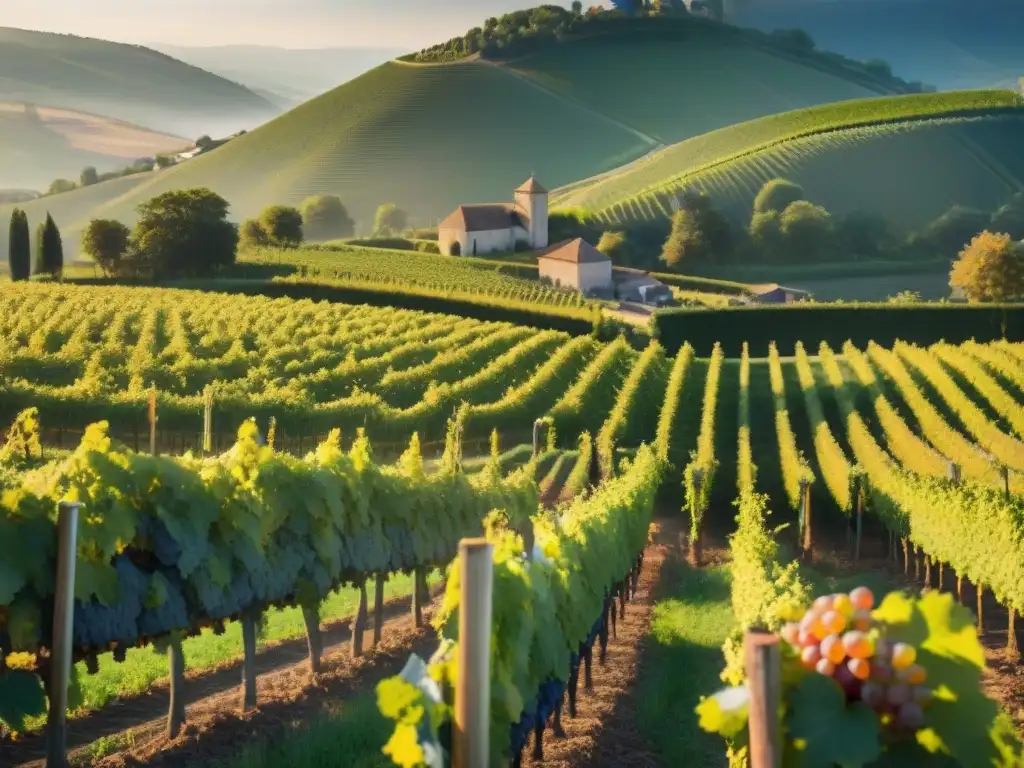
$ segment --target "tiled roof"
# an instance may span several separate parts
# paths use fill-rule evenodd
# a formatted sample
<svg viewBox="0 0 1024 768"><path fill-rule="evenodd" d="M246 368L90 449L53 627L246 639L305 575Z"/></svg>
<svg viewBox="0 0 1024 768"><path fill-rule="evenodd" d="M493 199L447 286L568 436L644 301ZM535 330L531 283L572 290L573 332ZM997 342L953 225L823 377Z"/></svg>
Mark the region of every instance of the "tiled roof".
<svg viewBox="0 0 1024 768"><path fill-rule="evenodd" d="M515 192L519 192L537 194L545 194L549 191L539 183L533 175L528 180L521 185Z"/></svg>
<svg viewBox="0 0 1024 768"><path fill-rule="evenodd" d="M454 229L467 232L506 230L517 226L528 230L528 222L522 212L513 205L509 204L484 204L482 205L461 205L439 224L439 229Z"/></svg>
<svg viewBox="0 0 1024 768"><path fill-rule="evenodd" d="M537 259L550 259L574 263L591 263L610 262L609 258L594 247L581 238L558 244L539 254Z"/></svg>

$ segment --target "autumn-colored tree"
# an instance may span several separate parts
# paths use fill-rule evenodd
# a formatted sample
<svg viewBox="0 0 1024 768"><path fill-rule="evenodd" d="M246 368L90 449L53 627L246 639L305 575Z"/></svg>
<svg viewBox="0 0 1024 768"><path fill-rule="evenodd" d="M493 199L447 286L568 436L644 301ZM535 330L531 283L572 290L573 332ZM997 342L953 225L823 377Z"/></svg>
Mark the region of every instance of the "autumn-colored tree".
<svg viewBox="0 0 1024 768"><path fill-rule="evenodd" d="M1008 234L996 234L986 231L975 237L960 254L951 271L950 286L961 289L970 302L1000 302L1024 299L1024 245L1014 241Z"/></svg>

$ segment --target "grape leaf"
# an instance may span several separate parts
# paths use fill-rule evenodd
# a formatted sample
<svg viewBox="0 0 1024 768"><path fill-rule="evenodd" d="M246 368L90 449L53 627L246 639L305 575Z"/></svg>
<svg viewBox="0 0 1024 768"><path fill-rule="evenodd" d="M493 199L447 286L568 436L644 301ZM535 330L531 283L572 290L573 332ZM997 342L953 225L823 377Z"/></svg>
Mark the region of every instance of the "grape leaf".
<svg viewBox="0 0 1024 768"><path fill-rule="evenodd" d="M980 687L982 669L985 662L984 651L978 639L973 614L954 600L953 595L930 591L916 601L899 593L890 593L874 613L876 619L888 625L887 636L894 640L911 644L917 649L917 661L928 671L927 685L935 691L936 699L926 713L927 728L918 734L918 742L930 751L948 753L963 764L997 765L999 748L992 733L999 710L997 704L985 696Z"/></svg>
<svg viewBox="0 0 1024 768"><path fill-rule="evenodd" d="M13 732L23 732L27 718L43 714L46 710L46 698L41 679L34 673L22 670L9 670L0 676L0 722L4 723Z"/></svg>
<svg viewBox="0 0 1024 768"><path fill-rule="evenodd" d="M418 768L424 763L425 757L424 752L419 743L417 727L408 723L399 722L396 726L394 733L382 749L383 753L389 756L395 764L401 768Z"/></svg>
<svg viewBox="0 0 1024 768"><path fill-rule="evenodd" d="M745 687L727 689L712 696L704 698L696 707L696 711L699 717L699 725L703 730L721 735L727 739L733 739L747 727L749 713L747 696L739 697L731 692L736 691L746 691Z"/></svg>
<svg viewBox="0 0 1024 768"><path fill-rule="evenodd" d="M381 681L377 687L377 694L378 708L383 715L391 719L402 719L406 711L418 703L422 695L416 686L400 677L396 676Z"/></svg>
<svg viewBox="0 0 1024 768"><path fill-rule="evenodd" d="M847 704L843 691L833 679L819 674L807 674L787 699L790 709L788 722L791 735L796 742L802 768L833 768L837 765L851 768L868 764L879 757L881 753L879 721L875 713L861 703Z"/></svg>

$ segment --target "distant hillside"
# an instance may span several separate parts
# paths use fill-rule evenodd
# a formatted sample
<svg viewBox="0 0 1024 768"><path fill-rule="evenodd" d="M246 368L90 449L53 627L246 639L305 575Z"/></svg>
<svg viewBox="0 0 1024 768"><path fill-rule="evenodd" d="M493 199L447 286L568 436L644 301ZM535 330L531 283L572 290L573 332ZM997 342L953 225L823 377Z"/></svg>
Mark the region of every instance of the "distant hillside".
<svg viewBox="0 0 1024 768"><path fill-rule="evenodd" d="M234 218L250 216L269 203L295 203L314 193L340 194L362 232L367 232L378 204L393 201L408 211L414 224L432 224L463 202L505 201L532 171L551 188L605 172L659 148L730 124L802 106L876 95L882 85L868 86L860 76L846 77L752 42L740 32L710 22L667 20L651 35L624 21L619 31L565 42L504 64L474 60L435 65L389 62L206 155L154 175L127 194L91 190L98 207L88 215L132 219L137 204L154 195L174 188L209 186L230 200ZM82 227L86 220L67 217L66 224Z"/></svg>
<svg viewBox="0 0 1024 768"><path fill-rule="evenodd" d="M279 111L265 99L245 87L147 48L93 39L0 27L0 101L25 102L104 115L175 134L194 138L202 134L225 135L242 128L250 128L274 117Z"/></svg>
<svg viewBox="0 0 1024 768"><path fill-rule="evenodd" d="M807 29L821 48L838 51L856 58L886 60L901 76L930 82L944 89L1015 87L1024 73L1024 3L1017 0L806 0L748 0L734 9L734 22L766 30L796 27Z"/></svg>
<svg viewBox="0 0 1024 768"><path fill-rule="evenodd" d="M729 127L676 144L618 171L553 192L556 205L587 207L611 224L671 217L676 196L686 187L705 191L738 222L749 220L752 202L760 187L771 178L784 177L803 185L810 199L837 214L856 210L880 212L905 229L917 227L957 204L991 211L1024 186L1024 97L1009 91L970 91L922 95L909 95L828 105L772 116Z"/></svg>
<svg viewBox="0 0 1024 768"><path fill-rule="evenodd" d="M121 169L139 159L186 149L193 142L189 139L161 133L110 118L69 110L6 102L0 102L0 189L29 188L45 192L54 178L65 178L77 181L82 169L89 166L95 167L99 173Z"/></svg>
<svg viewBox="0 0 1024 768"><path fill-rule="evenodd" d="M195 47L152 44L152 48L201 68L242 84L265 96L274 103L286 102L295 105L332 89L407 51L396 48L364 48L288 49L269 46L237 45Z"/></svg>

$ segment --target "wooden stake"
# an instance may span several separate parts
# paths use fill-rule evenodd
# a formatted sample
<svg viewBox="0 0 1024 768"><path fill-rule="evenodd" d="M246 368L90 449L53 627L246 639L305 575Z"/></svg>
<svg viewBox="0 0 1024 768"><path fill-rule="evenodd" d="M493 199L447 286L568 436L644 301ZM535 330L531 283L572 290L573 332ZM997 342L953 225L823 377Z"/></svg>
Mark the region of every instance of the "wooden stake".
<svg viewBox="0 0 1024 768"><path fill-rule="evenodd" d="M75 580L79 503L61 502L58 507L58 556L55 582L50 676L48 688L49 704L47 724L47 768L63 768L67 765L66 744L66 719L68 703L68 688L72 669L74 588Z"/></svg>
<svg viewBox="0 0 1024 768"><path fill-rule="evenodd" d="M944 588L944 562L939 561L938 566L938 588L941 592Z"/></svg>
<svg viewBox="0 0 1024 768"><path fill-rule="evenodd" d="M813 553L812 512L811 495L809 483L804 483L803 503L804 505L804 526L803 549L806 560L809 562L813 559Z"/></svg>
<svg viewBox="0 0 1024 768"><path fill-rule="evenodd" d="M1013 661L1020 661L1020 652L1017 640L1015 622L1016 624L1016 610L1012 605L1008 611L1007 653Z"/></svg>
<svg viewBox="0 0 1024 768"><path fill-rule="evenodd" d="M461 597L459 614L458 679L455 695L455 713L453 733L453 757L452 768L479 768L489 764L490 693L490 660L492 624L493 546L484 539L465 539L460 542Z"/></svg>
<svg viewBox="0 0 1024 768"><path fill-rule="evenodd" d="M905 537L901 537L901 542L903 554L904 566L904 574L909 575L909 563L910 559L909 548L909 542Z"/></svg>
<svg viewBox="0 0 1024 768"><path fill-rule="evenodd" d="M931 558L929 555L925 555L924 558L925 570L925 574L924 578L926 586L930 588L932 584Z"/></svg>
<svg viewBox="0 0 1024 768"><path fill-rule="evenodd" d="M957 572L956 587L957 601L961 604L963 604L963 577L961 573Z"/></svg>
<svg viewBox="0 0 1024 768"><path fill-rule="evenodd" d="M977 629L979 634L984 633L984 616L983 609L984 587L981 583L976 583L976 590L977 614Z"/></svg>
<svg viewBox="0 0 1024 768"><path fill-rule="evenodd" d="M372 641L372 647L376 647L380 643L382 634L384 596L384 590L387 574L377 574L375 581L374 606L374 625Z"/></svg>
<svg viewBox="0 0 1024 768"><path fill-rule="evenodd" d="M584 688L587 690L592 690L593 686L592 677L592 644L586 646L583 653L584 669Z"/></svg>
<svg viewBox="0 0 1024 768"><path fill-rule="evenodd" d="M355 658L362 656L363 650L363 639L367 617L367 597L366 584L365 579L360 581L359 586L359 602L355 620L352 626L351 649L352 657Z"/></svg>
<svg viewBox="0 0 1024 768"><path fill-rule="evenodd" d="M156 440L157 409L156 400L156 391L154 387L150 389L148 403L149 441L149 450L151 455L156 455L157 451Z"/></svg>
<svg viewBox="0 0 1024 768"><path fill-rule="evenodd" d="M781 768L781 740L778 713L781 700L781 656L778 636L767 632L751 631L746 634L744 642L749 694L749 751L751 768Z"/></svg>
<svg viewBox="0 0 1024 768"><path fill-rule="evenodd" d="M170 700L167 725L167 737L172 740L179 735L181 727L186 722L186 711L184 685L184 675L185 667L180 637L174 636L170 642L168 649L168 656L170 679Z"/></svg>
<svg viewBox="0 0 1024 768"><path fill-rule="evenodd" d="M242 615L243 650L244 654L242 669L242 684L243 688L242 711L247 712L257 707L256 673L256 617L249 613Z"/></svg>
<svg viewBox="0 0 1024 768"><path fill-rule="evenodd" d="M414 579L412 599L412 610L414 622L416 628L422 628L423 624L423 596L420 587L420 575L421 569L417 568L414 572Z"/></svg>

